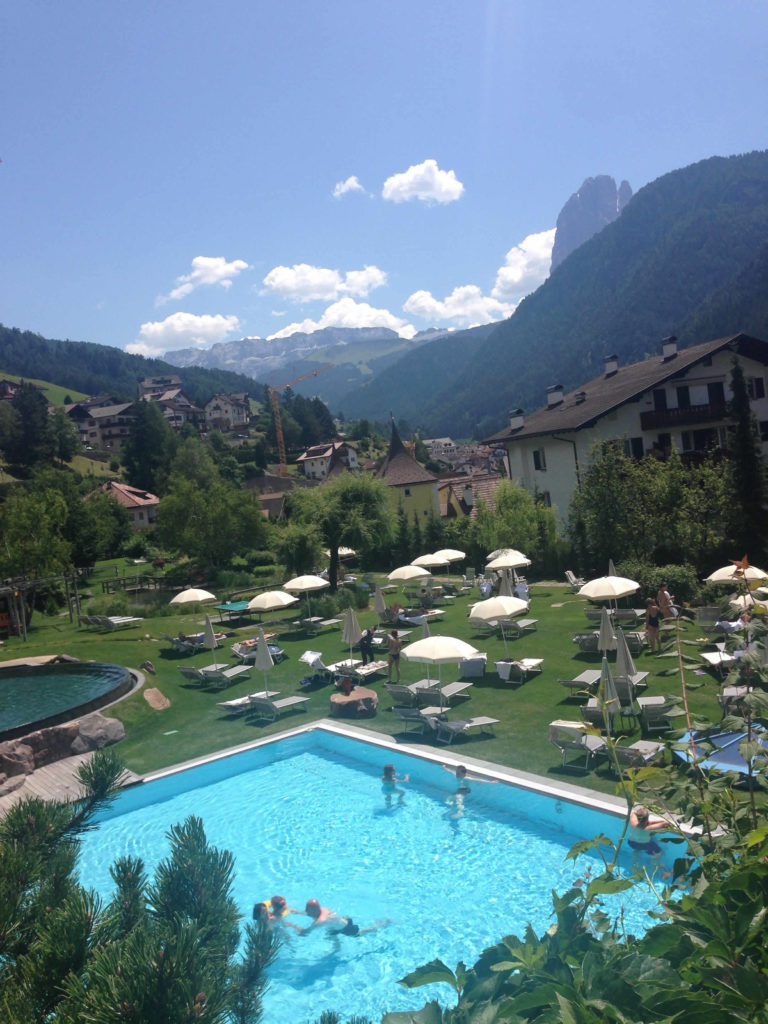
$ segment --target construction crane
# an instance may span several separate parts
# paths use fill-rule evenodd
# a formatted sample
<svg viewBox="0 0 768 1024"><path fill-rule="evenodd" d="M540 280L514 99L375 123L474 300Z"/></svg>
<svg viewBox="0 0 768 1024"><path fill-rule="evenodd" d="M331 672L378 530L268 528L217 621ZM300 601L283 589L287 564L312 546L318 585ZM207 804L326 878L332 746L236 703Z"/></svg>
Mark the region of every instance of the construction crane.
<svg viewBox="0 0 768 1024"><path fill-rule="evenodd" d="M287 459L283 432L282 427L278 393L283 390L331 368L335 364L326 364L318 368L281 385L269 388L270 399L273 413L279 463L278 472L282 477L287 471Z"/></svg>

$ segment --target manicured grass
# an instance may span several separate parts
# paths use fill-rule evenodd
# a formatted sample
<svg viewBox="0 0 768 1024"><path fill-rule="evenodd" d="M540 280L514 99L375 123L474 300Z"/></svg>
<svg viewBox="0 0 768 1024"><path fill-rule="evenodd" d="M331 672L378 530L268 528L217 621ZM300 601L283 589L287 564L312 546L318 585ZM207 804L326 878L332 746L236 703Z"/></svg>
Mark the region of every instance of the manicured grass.
<svg viewBox="0 0 768 1024"><path fill-rule="evenodd" d="M153 711L140 691L107 711L126 725L126 737L118 749L127 766L138 772L151 771L329 715L330 684L307 693L298 683L311 670L297 659L308 649L320 651L326 664L348 657L339 626L310 639L289 627L297 612L291 609L276 614L278 641L289 657L268 674L268 688L286 696L299 692L312 698L305 713L286 714L274 725L260 725L223 713L216 702L260 690L264 676L255 670L220 693L188 686L176 666L236 662L229 648L236 639L254 635L256 626L220 626L232 634L215 654L205 651L191 657L177 656L161 635L197 631L204 620L204 608L170 616L156 617L124 631L102 634L76 628L65 615L50 618L35 614L27 644L14 637L3 647L2 660L25 655L63 652L81 659L114 662L138 669L148 659L155 666L155 675L147 673L147 687L157 687L172 703L166 710ZM486 676L473 681L469 700L456 702L450 718L487 715L500 719L494 739L472 735L457 739L450 749L531 772L569 780L604 791L613 791L616 782L602 765L587 772L580 768L561 768L559 752L548 742L548 723L557 718L579 720L578 703L558 681L600 664L600 656L581 654L572 642L573 632L588 628L583 601L557 585L533 584L530 616L538 619L537 631L508 644L512 658L543 657L543 672L521 686L511 686L497 678L494 662L505 655L502 639L477 637L466 619L469 605L480 598L477 589L448 607L443 621L432 625L432 633L461 637L488 654ZM688 669L687 680L695 686L690 695L692 711L716 721L721 717L717 702L718 680L710 673L698 676ZM676 660L643 654L634 659L639 669L650 671L648 694L680 693L679 675L660 675L676 665ZM379 693L379 708L375 717L358 722L369 729L406 739L390 712L392 701L383 686L386 674L366 683ZM403 683L425 677L426 666L401 659ZM373 608L357 613L361 626L376 624ZM457 666L442 666L443 683L457 679ZM431 743L411 731L407 736L408 744ZM406 640L406 644L422 635L418 626ZM699 635L694 625L685 634L691 641ZM637 725L629 740L641 738Z"/></svg>

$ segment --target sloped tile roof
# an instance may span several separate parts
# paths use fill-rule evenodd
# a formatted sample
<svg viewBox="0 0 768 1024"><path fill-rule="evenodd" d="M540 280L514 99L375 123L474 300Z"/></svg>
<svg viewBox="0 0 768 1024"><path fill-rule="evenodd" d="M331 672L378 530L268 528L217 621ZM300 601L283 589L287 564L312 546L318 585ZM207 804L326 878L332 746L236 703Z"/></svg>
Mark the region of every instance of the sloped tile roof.
<svg viewBox="0 0 768 1024"><path fill-rule="evenodd" d="M768 364L768 342L742 334L736 334L679 350L669 358L654 356L640 362L618 367L616 372L599 376L571 392L557 405L541 408L526 417L523 425L515 429L507 427L481 442L487 444L514 439L580 430L621 406L638 398L652 388L658 387L718 352L728 348Z"/></svg>
<svg viewBox="0 0 768 1024"><path fill-rule="evenodd" d="M434 482L438 479L418 463L406 449L393 422L392 427L392 434L388 453L383 464L377 473L377 477L384 480L389 486L403 486L420 483Z"/></svg>

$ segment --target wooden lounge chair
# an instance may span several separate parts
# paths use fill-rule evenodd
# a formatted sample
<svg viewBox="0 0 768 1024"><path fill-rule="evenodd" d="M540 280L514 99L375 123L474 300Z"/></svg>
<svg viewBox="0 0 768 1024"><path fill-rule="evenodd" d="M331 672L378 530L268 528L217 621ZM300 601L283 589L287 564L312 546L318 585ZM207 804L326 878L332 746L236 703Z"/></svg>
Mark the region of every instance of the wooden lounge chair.
<svg viewBox="0 0 768 1024"><path fill-rule="evenodd" d="M450 720L435 716L424 716L434 733L436 742L450 744L458 736L467 734L473 729L477 729L482 733L486 733L490 735L495 735L493 727L499 720L491 717L481 716L466 719Z"/></svg>
<svg viewBox="0 0 768 1024"><path fill-rule="evenodd" d="M561 753L562 757L561 766L565 768L568 755L575 753L585 757L584 768L588 769L591 759L607 755L608 749L606 741L602 737L588 731L583 723L574 721L562 720L557 720L550 723L549 732L549 740Z"/></svg>
<svg viewBox="0 0 768 1024"><path fill-rule="evenodd" d="M254 718L271 722L276 721L284 710L291 708L306 710L305 705L311 698L294 695L276 701L260 696L251 695L248 711L253 713Z"/></svg>

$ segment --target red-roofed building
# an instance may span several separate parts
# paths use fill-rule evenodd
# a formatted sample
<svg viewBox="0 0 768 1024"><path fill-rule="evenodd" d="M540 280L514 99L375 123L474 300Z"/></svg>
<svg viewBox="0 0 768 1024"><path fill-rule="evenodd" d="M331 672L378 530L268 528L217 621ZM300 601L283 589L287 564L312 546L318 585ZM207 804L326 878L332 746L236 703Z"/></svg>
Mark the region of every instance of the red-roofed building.
<svg viewBox="0 0 768 1024"><path fill-rule="evenodd" d="M151 493L117 481L108 481L101 486L101 490L112 497L128 511L133 531L136 532L154 525L160 498Z"/></svg>

